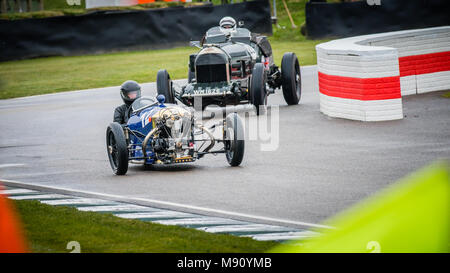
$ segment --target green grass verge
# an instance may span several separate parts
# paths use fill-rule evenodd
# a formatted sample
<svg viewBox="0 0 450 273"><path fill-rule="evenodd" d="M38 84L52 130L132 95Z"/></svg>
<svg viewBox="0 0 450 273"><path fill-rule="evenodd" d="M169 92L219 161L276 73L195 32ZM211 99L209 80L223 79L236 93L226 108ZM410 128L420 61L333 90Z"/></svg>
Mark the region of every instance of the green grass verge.
<svg viewBox="0 0 450 273"><path fill-rule="evenodd" d="M66 248L68 242L73 241L80 242L81 252L99 252L103 253L118 252L161 252L165 253L174 252L193 252L200 253L213 252L217 253L232 252L264 252L279 244L274 242L261 242L252 239L223 234L212 234L192 229L174 226L167 226L143 221L122 219L109 214L105 214L90 212L81 212L72 207L58 207L42 204L37 201L14 201L17 210L21 218L25 230L25 234L32 252L70 252Z"/></svg>
<svg viewBox="0 0 450 273"><path fill-rule="evenodd" d="M19 97L42 94L119 85L125 81L130 79L140 82L152 82L156 80L156 74L158 70L163 68L167 69L173 79L187 78L188 62L189 53L195 53L198 49L191 47L181 47L172 49L141 51L66 57L50 57L0 63L0 99ZM316 63L315 45L323 41L290 42L272 41L276 63L280 66L283 53L290 51L295 52L299 58L301 65L310 65Z"/></svg>
<svg viewBox="0 0 450 273"><path fill-rule="evenodd" d="M189 54L198 51L192 47L180 47L170 49L112 53L97 55L92 55L65 57L51 57L0 63L0 99L4 99L65 91L77 90L110 86L117 86L130 79L140 82L152 82L156 80L156 74L158 70L164 68L168 70L172 79L178 79L187 78L187 66ZM300 32L300 26L305 20L304 8L306 0L288 0L287 4L297 28L292 28L282 1L277 1L277 10L278 24L273 26L273 36L269 38L272 44L276 63L280 65L283 54L290 51L295 52L299 58L301 65L311 65L316 64L316 58L315 45L325 41L323 40L307 40ZM63 7L55 2L52 7L49 2L46 7L55 9ZM165 5L166 2L159 2L154 5ZM221 1L215 0L213 4L219 4ZM72 8L71 13L77 10ZM143 8L141 7L129 7L133 8ZM55 12L51 10L44 12Z"/></svg>

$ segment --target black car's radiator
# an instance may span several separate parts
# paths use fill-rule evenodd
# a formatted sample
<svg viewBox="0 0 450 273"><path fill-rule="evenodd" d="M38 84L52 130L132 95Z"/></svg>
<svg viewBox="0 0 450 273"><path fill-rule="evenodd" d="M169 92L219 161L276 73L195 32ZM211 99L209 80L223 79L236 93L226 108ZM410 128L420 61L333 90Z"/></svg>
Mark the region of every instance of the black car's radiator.
<svg viewBox="0 0 450 273"><path fill-rule="evenodd" d="M212 65L200 65L196 66L196 81L199 83L203 83L222 82L227 81L227 73L226 64L216 64Z"/></svg>

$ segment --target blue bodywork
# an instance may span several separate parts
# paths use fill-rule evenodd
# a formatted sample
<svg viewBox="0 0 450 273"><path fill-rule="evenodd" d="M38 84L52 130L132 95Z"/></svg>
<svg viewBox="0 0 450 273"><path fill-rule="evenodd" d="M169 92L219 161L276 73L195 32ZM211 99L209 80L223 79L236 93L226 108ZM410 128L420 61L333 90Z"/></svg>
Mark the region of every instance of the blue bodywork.
<svg viewBox="0 0 450 273"><path fill-rule="evenodd" d="M142 143L146 135L153 129L155 125L153 121L153 116L159 113L161 109L166 107L163 103L149 106L149 107L139 111L133 112L128 121L127 125L131 132L129 136L131 146L130 149L130 159L142 161L143 154L142 149ZM146 159L145 164L153 164L155 160L151 145L151 141L149 141L146 148L148 158Z"/></svg>

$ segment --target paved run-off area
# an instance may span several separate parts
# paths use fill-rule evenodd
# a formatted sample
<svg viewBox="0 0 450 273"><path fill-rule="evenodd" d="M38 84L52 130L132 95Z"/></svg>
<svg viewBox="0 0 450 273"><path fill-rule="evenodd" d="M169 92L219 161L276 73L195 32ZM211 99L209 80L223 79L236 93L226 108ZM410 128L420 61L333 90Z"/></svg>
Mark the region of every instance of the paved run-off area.
<svg viewBox="0 0 450 273"><path fill-rule="evenodd" d="M328 118L320 113L315 67L307 67L302 74L303 93L300 105L287 107L280 91L269 97L269 105L279 105L279 146L275 151L261 151L261 141L247 141L243 164L236 168L229 167L224 155L208 156L192 164L150 167L132 166L126 176L113 176L107 158L105 144L105 128L111 121L114 107L121 103L118 87L105 88L0 101L0 180L13 180L38 185L145 200L157 206L168 207L190 213L204 213L214 216L222 216L242 220L248 216L255 216L256 221L269 223L278 220L280 225L300 227L304 224L320 222L415 170L437 159L450 158L450 99L443 96L446 92L439 92L403 97L404 120L370 123ZM155 84L143 84L143 94L147 96L155 94Z"/></svg>

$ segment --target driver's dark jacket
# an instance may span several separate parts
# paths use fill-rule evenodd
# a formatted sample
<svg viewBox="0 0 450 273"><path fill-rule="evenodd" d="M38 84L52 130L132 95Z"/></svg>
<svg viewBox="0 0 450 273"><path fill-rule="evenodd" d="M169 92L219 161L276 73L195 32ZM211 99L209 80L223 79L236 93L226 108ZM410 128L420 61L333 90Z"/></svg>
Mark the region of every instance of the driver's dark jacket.
<svg viewBox="0 0 450 273"><path fill-rule="evenodd" d="M131 105L124 104L117 107L114 112L114 122L117 122L121 124L125 124L127 123L132 111L131 109Z"/></svg>

